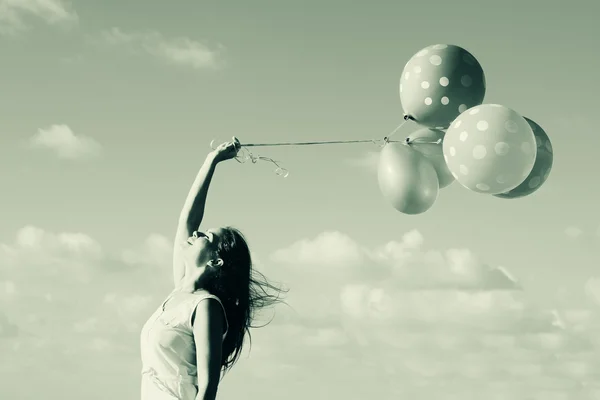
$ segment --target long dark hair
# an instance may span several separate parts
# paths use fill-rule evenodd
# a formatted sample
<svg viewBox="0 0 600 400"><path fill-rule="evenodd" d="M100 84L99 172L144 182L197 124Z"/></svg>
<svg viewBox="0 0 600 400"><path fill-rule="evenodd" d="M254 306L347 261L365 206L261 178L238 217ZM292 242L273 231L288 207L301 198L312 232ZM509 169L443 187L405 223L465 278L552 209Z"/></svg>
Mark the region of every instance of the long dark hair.
<svg viewBox="0 0 600 400"><path fill-rule="evenodd" d="M217 250L218 255L223 261L223 265L215 269L208 280L202 282L202 288L220 299L224 307L228 324L228 331L223 343L222 369L226 372L237 362L241 353L246 333L251 342L250 328L257 328L252 324L256 314L260 309L271 306L282 301L281 295L285 290L270 283L264 275L253 268L251 254L246 239L240 231L232 227L224 227L222 231Z"/></svg>

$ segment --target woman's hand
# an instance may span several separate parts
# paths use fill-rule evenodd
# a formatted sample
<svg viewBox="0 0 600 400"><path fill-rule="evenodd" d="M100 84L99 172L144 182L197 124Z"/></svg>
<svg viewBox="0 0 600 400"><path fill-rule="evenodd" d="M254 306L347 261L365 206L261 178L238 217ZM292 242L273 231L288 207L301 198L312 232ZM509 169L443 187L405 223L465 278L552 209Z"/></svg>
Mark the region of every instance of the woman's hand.
<svg viewBox="0 0 600 400"><path fill-rule="evenodd" d="M216 162L219 162L234 158L237 154L241 147L239 140L234 136L231 141L225 142L220 145L210 153Z"/></svg>

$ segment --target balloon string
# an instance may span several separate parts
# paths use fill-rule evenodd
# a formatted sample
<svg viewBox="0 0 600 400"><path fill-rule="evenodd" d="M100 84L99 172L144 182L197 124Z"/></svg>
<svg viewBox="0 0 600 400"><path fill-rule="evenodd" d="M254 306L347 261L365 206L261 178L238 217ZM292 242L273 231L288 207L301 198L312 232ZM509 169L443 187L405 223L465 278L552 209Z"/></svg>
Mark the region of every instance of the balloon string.
<svg viewBox="0 0 600 400"><path fill-rule="evenodd" d="M256 156L246 149L246 153L244 157L236 156L235 159L240 163L244 163L249 160L253 163L255 163L260 160L261 160L273 163L277 167L275 171L276 174L285 178L289 175L289 171L286 169L280 166L278 162L270 158L262 156Z"/></svg>
<svg viewBox="0 0 600 400"><path fill-rule="evenodd" d="M408 145L413 144L411 143L422 144L438 144L442 143L442 139L440 139L433 141L421 140L417 138L418 139L414 139L406 138L404 143Z"/></svg>
<svg viewBox="0 0 600 400"><path fill-rule="evenodd" d="M330 141L306 142L296 142L274 143L262 143L242 144L243 147L264 147L271 146L269 147L278 146L293 146L316 145L335 144L358 143L376 143L376 140L372 139L366 139L364 140Z"/></svg>
<svg viewBox="0 0 600 400"><path fill-rule="evenodd" d="M404 124L410 120L414 120L413 118L406 114L403 117L403 122L401 123L391 132L383 139L385 143L389 142L389 138L398 132L404 125Z"/></svg>
<svg viewBox="0 0 600 400"><path fill-rule="evenodd" d="M275 173L280 176L286 177L290 174L286 169L280 166L278 162L270 158L252 154L248 149L250 147L268 147L291 146L323 145L334 144L370 143L383 147L388 143L393 142L401 142L399 141L391 141L390 137L397 133L409 120L413 120L411 116L404 115L403 121L386 136L380 140L373 139L355 140L320 141L306 142L291 142L269 143L257 143L241 144L240 150L235 158L238 162L243 163L250 160L253 164L260 160L273 163L277 167ZM211 148L215 149L213 140L210 144ZM239 155L240 152L244 152L242 156ZM408 145L408 139L404 142Z"/></svg>

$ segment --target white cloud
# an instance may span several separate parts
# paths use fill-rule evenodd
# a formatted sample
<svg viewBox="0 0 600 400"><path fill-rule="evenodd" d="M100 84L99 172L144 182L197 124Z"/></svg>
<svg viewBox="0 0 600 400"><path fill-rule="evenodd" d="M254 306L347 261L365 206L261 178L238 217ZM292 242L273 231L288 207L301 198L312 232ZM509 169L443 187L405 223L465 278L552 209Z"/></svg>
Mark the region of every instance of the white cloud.
<svg viewBox="0 0 600 400"><path fill-rule="evenodd" d="M53 125L47 128L41 129L29 140L30 146L34 148L44 148L53 151L60 159L77 160L96 157L100 154L102 147L97 141L89 137L75 134L68 125Z"/></svg>
<svg viewBox="0 0 600 400"><path fill-rule="evenodd" d="M350 265L354 265L362 261L365 255L359 245L350 238L338 232L324 232L312 240L307 239L298 241L287 248L276 251L271 255L271 260L276 263L284 263L289 264L315 266L326 265L331 268L332 267L346 268Z"/></svg>
<svg viewBox="0 0 600 400"><path fill-rule="evenodd" d="M12 362L0 369L7 369L17 378L32 364L48 369L57 360L68 363L81 362L90 374L96 368L81 360L88 360L90 351L101 351L92 358L105 357L105 363L109 362L109 357L127 357L131 367L137 360L138 335L143 323L163 297L171 290L172 281L170 263L158 265L159 260L168 260L171 249L167 240L155 234L135 249L125 250L120 255L107 252L95 239L84 233L72 232L51 232L35 226L25 226L17 232L13 243L0 243L0 334L10 341L0 339L0 352L8 351L8 358ZM72 369L64 372L73 373ZM129 258L123 259L125 253Z"/></svg>
<svg viewBox="0 0 600 400"><path fill-rule="evenodd" d="M52 291L47 283L54 282L60 285L73 283L78 284L94 282L98 283L112 273L123 273L140 274L141 279L153 279L159 276L167 275L171 272L172 244L168 239L158 234L152 234L142 243L134 248L121 250L121 254L111 254L106 252L98 241L86 234L79 232L53 232L31 225L27 225L17 231L13 244L0 243L0 273L5 272L9 275L4 282L4 295L17 295L23 290L25 295L39 283L42 289L36 295L43 296L47 301L65 295L60 291ZM173 281L164 280L169 283Z"/></svg>
<svg viewBox="0 0 600 400"><path fill-rule="evenodd" d="M516 289L518 284L505 268L491 268L482 263L472 252L466 249L449 249L445 252L423 249L424 239L420 232L413 230L404 234L400 241L391 241L385 244L371 249L363 247L351 238L339 232L323 232L313 239L300 240L286 248L275 251L270 257L272 264L295 267L288 273L295 274L300 271L302 275L317 272L321 274L337 276L341 272L351 279L362 279L380 278L383 274L393 279L396 286L408 289L455 288L475 290Z"/></svg>
<svg viewBox="0 0 600 400"><path fill-rule="evenodd" d="M12 35L22 32L29 29L28 19L38 19L51 26L69 27L78 22L78 15L70 6L67 2L60 0L0 0L0 33Z"/></svg>
<svg viewBox="0 0 600 400"><path fill-rule="evenodd" d="M586 281L585 288L585 292L588 298L594 303L600 306L600 277L592 276Z"/></svg>
<svg viewBox="0 0 600 400"><path fill-rule="evenodd" d="M220 65L220 53L223 49L221 45L213 49L202 43L186 37L181 37L167 38L160 33L155 31L131 32L125 32L118 28L114 27L112 29L104 31L99 40L102 43L114 46L122 46L135 53L143 52L171 64L188 67L195 69L215 68Z"/></svg>
<svg viewBox="0 0 600 400"><path fill-rule="evenodd" d="M160 267L164 267L170 265L172 260L173 243L168 239L162 235L158 234L151 234L146 239L142 245L135 249L127 249L122 252L121 258L127 265L150 265Z"/></svg>
<svg viewBox="0 0 600 400"><path fill-rule="evenodd" d="M18 335L19 331L18 327L0 310L0 340L3 338L7 338L14 337Z"/></svg>
<svg viewBox="0 0 600 400"><path fill-rule="evenodd" d="M380 156L380 152L376 151L368 151L359 157L347 160L347 163L354 166L365 168L370 171L376 172L378 167Z"/></svg>
<svg viewBox="0 0 600 400"><path fill-rule="evenodd" d="M534 305L505 268L489 268L472 252L465 249L430 250L423 236L415 230L379 246L366 247L341 232L330 231L296 242L264 259L270 278L281 280L291 289L287 300L291 308L281 305L271 326L253 331L251 357L242 356L234 372L221 381L221 397L320 399L339 397L351 400L368 396L380 398L491 399L590 399L599 387L600 369L598 308L560 310ZM36 398L36 391L27 394L26 380L34 373L48 398L60 398L65 387L59 383L65 376L78 381L77 397L126 399L137 395L139 376L139 334L142 325L172 286L170 262L172 242L155 233L138 245L113 257L93 238L83 233L53 233L30 225L18 231L12 243L0 244L0 305L11 305L0 311L0 351L8 362L0 363L0 372L6 379L0 397L14 392L23 393L22 399ZM95 391L95 381L103 382L103 391ZM597 290L597 282L590 282L588 290Z"/></svg>
<svg viewBox="0 0 600 400"><path fill-rule="evenodd" d="M301 240L273 253L270 261L275 264L270 269L288 278L286 283L291 289L288 300L295 313L287 315L288 324L300 322L312 328L302 332L285 331L277 325L264 331L264 346L280 334L287 343L298 341L305 343L301 355L291 350L283 351L278 348L268 355L289 365L286 372L273 369L271 376L315 382L323 391L325 385L318 380L326 373L332 389L336 382L349 391L344 398L361 398L358 381L372 388L371 395L384 398L394 397L445 398L461 399L474 398L546 399L551 398L587 399L592 390L590 383L600 379L600 364L595 343L600 324L597 312L588 310L567 310L563 313L551 307L543 308L528 300L528 295L505 267L490 268L468 249L431 250L426 248L423 236L417 231L410 231L400 240L369 248L362 246L340 232L325 232L312 239ZM319 360L310 368L302 368L306 359ZM257 357L266 364L268 358L262 347ZM317 339L306 340L307 333L312 331ZM338 346L331 346L338 338Z"/></svg>
<svg viewBox="0 0 600 400"><path fill-rule="evenodd" d="M16 235L14 244L0 244L0 263L6 268L16 268L23 269L31 266L40 268L40 274L54 273L56 268L67 270L74 265L76 270L79 264L97 263L103 260L104 256L101 246L93 239L84 233L53 233L34 226L29 225L20 229ZM13 281L12 286L17 284Z"/></svg>
<svg viewBox="0 0 600 400"><path fill-rule="evenodd" d="M0 287L2 287L2 294L8 296L12 296L16 294L17 294L18 290L15 283L14 282L9 280L9 281L0 282Z"/></svg>
<svg viewBox="0 0 600 400"><path fill-rule="evenodd" d="M570 226L565 229L565 235L572 239L576 239L580 238L583 234L584 233L582 229L578 227L574 226Z"/></svg>

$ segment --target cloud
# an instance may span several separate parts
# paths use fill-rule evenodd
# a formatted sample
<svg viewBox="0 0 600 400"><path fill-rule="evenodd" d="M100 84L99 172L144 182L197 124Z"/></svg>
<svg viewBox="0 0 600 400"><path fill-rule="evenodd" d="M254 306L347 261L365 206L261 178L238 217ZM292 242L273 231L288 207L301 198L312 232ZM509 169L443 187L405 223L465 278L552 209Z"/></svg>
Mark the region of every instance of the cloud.
<svg viewBox="0 0 600 400"><path fill-rule="evenodd" d="M595 304L600 306L600 277L596 276L592 276L587 279L584 289L587 298Z"/></svg>
<svg viewBox="0 0 600 400"><path fill-rule="evenodd" d="M54 272L52 266L58 266L62 269L68 269L70 265L83 263L87 264L100 262L105 258L100 245L89 236L82 233L60 233L56 234L31 225L27 225L19 230L16 235L14 244L0 244L0 262L7 268L26 268L30 266L44 267L38 271L42 274L50 274ZM10 285L16 285L13 281Z"/></svg>
<svg viewBox="0 0 600 400"><path fill-rule="evenodd" d="M121 254L108 253L92 236L77 232L52 232L31 225L21 228L16 234L13 243L0 243L0 299L7 307L0 307L6 314L6 318L0 317L1 331L6 332L12 326L22 334L14 335L17 341L25 345L33 341L43 346L57 346L73 342L66 348L83 351L96 343L96 351L109 346L112 352L124 345L118 341L125 335L127 343L135 345L136 337L143 322L163 296L170 291L172 283L170 262L159 265L160 261L170 260L172 248L167 239L157 234L152 234L136 248L123 250Z"/></svg>
<svg viewBox="0 0 600 400"><path fill-rule="evenodd" d="M491 268L480 261L477 256L467 249L449 249L444 252L424 249L424 239L420 232L413 230L404 234L400 241L392 241L373 248L366 248L344 234L334 231L323 232L313 239L305 239L297 241L286 248L275 251L270 257L271 262L277 265L294 266L290 272L314 273L316 271L325 275L344 273L348 278L360 280L378 279L384 276L394 279L394 284L405 289L417 290L447 288L470 290L518 289L518 284L505 268Z"/></svg>
<svg viewBox="0 0 600 400"><path fill-rule="evenodd" d="M287 284L291 289L288 301L293 311L278 323L264 331L265 345L279 335L287 342L305 343L301 354L290 349L282 350L278 347L270 353L262 348L254 355L266 364L274 358L289 366L284 371L274 368L270 376L316 382L326 373L331 387L348 388L347 398L361 398L360 385L347 382L359 382L372 388L372 395L385 398L396 396L446 399L485 398L536 399L558 398L581 399L598 392L594 384L600 377L597 346L600 323L597 310L559 310L533 302L514 276L504 267L489 267L469 249L428 250L424 237L417 230L406 232L401 239L370 247L363 246L341 232L324 232L311 239L300 240L271 254L269 273L287 277ZM320 360L308 370L301 367L310 358ZM288 327L295 322L307 328L295 331ZM588 285L598 292L595 281Z"/></svg>
<svg viewBox="0 0 600 400"><path fill-rule="evenodd" d="M186 37L180 37L168 38L156 31L130 32L125 32L118 28L114 27L101 33L100 38L93 41L112 46L124 47L133 53L144 53L160 59L170 64L195 69L217 68L220 64L220 53L223 49L221 45L213 49L202 43Z"/></svg>
<svg viewBox="0 0 600 400"><path fill-rule="evenodd" d="M27 21L30 19L36 19L40 20L48 25L66 28L70 27L78 22L78 15L70 6L67 2L60 0L0 0L0 34L14 35L29 29L29 25Z"/></svg>
<svg viewBox="0 0 600 400"><path fill-rule="evenodd" d="M317 265L326 265L330 267L344 268L349 265L354 265L362 261L365 256L363 249L359 247L357 243L350 238L338 232L324 232L312 240L306 239L298 241L287 248L281 249L274 252L270 257L273 262L286 264L293 263L300 265L314 266Z"/></svg>
<svg viewBox="0 0 600 400"><path fill-rule="evenodd" d="M262 258L267 276L282 281L290 288L286 306L278 306L273 324L252 332L252 357L242 356L234 373L223 378L219 392L223 398L249 397L298 399L342 397L351 400L369 396L381 398L492 399L589 399L598 394L600 371L598 307L558 310L529 300L527 293L505 267L489 267L469 249L430 249L421 233L412 229L397 239L367 247L342 232L330 231L293 243ZM73 388L74 397L127 399L139 394L139 333L142 325L172 287L170 262L173 242L156 233L128 249L109 251L94 238L82 232L52 232L30 225L19 230L10 243L0 244L0 351L8 362L0 363L0 373L6 378L0 396L18 392L23 399L35 398L39 394L24 384L34 374L50 399L63 395L65 376L82 384ZM598 290L596 281L590 281L587 289L590 293ZM96 390L97 381L102 382L102 391Z"/></svg>
<svg viewBox="0 0 600 400"><path fill-rule="evenodd" d="M574 240L580 238L583 234L584 233L582 229L578 227L574 226L570 226L565 229L565 233L569 238Z"/></svg>
<svg viewBox="0 0 600 400"><path fill-rule="evenodd" d="M109 253L92 236L79 232L53 232L31 225L27 225L17 231L13 243L0 243L0 298L12 301L27 299L38 299L44 303L60 302L71 295L81 295L85 298L97 291L98 299L106 297L109 292L118 295L132 295L146 288L168 287L172 280L169 276L171 272L170 264L172 248L169 240L157 234L151 234L142 244L130 249L125 249L119 253ZM123 278L137 281L132 289L132 282L122 281Z"/></svg>
<svg viewBox="0 0 600 400"><path fill-rule="evenodd" d="M0 243L0 353L3 361L0 365L0 374L6 378L0 390L0 398L11 398L16 392L21 399L33 399L39 396L39 391L27 385L27 376L36 375L48 398L64 398L64 385L57 383L67 377L75 379L82 384L69 393L76 398L102 399L106 396L117 399L132 398L136 393L123 392L123 387L139 381L139 336L142 325L172 288L171 263L172 246L169 240L157 234L152 234L140 243L121 250L109 251L95 238L83 232L54 232L30 224L18 230L11 241ZM97 379L116 384L122 388L110 387L96 391Z"/></svg>
<svg viewBox="0 0 600 400"><path fill-rule="evenodd" d="M359 157L347 160L347 164L363 168L376 173L380 156L380 152L376 151L370 151L365 153Z"/></svg>
<svg viewBox="0 0 600 400"><path fill-rule="evenodd" d="M5 338L16 337L18 334L18 327L10 321L8 317L0 311L0 339Z"/></svg>
<svg viewBox="0 0 600 400"><path fill-rule="evenodd" d="M80 135L76 135L68 125L53 125L47 128L39 129L34 136L30 138L29 143L32 148L43 148L53 151L60 159L77 160L97 157L102 152L102 147L97 141L92 138Z"/></svg>
<svg viewBox="0 0 600 400"><path fill-rule="evenodd" d="M122 252L122 260L128 265L150 265L158 267L163 267L170 264L172 261L172 254L173 246L172 242L165 237L159 234L151 234L144 242L142 245L135 249L127 249Z"/></svg>
<svg viewBox="0 0 600 400"><path fill-rule="evenodd" d="M155 273L158 268L170 273L170 263L172 259L172 242L160 234L151 234L139 245L133 248L125 249L118 254L111 254L106 252L98 241L85 233L77 232L52 232L33 225L26 225L16 232L14 242L10 244L0 242L0 272L10 272L14 274L10 279L3 281L6 295L18 292L19 283L18 279L33 273L41 278L59 277L66 282L70 273L80 274L73 279L82 279L86 280L92 276L101 277L103 272L114 271L137 271L141 269Z"/></svg>

